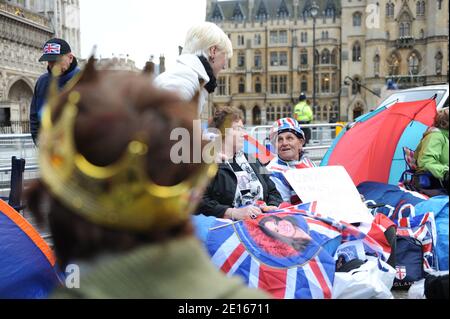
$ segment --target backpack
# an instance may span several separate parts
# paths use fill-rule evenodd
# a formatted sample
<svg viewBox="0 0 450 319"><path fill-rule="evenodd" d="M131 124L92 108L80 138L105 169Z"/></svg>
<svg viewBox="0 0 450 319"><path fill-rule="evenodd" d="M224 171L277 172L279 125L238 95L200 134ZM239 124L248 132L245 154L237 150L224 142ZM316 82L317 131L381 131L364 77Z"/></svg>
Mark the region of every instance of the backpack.
<svg viewBox="0 0 450 319"><path fill-rule="evenodd" d="M408 288L415 282L425 278L426 270L437 269L437 261L435 252L436 238L437 238L434 214L430 212L420 215L415 216L415 208L411 205L404 205L399 209L398 213L393 216L394 221L397 226L397 234L395 258L396 270L396 277L394 284L394 288ZM406 216L405 211L411 212Z"/></svg>

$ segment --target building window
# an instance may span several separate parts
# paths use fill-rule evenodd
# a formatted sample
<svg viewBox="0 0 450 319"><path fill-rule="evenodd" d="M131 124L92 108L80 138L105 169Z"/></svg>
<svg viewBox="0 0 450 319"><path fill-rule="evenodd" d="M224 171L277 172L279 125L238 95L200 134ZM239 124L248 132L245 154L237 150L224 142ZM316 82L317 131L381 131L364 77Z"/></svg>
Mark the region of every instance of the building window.
<svg viewBox="0 0 450 319"><path fill-rule="evenodd" d="M277 44L278 42L278 32L276 31L270 31L270 43L273 44Z"/></svg>
<svg viewBox="0 0 450 319"><path fill-rule="evenodd" d="M300 54L300 65L305 66L308 64L308 52L306 50L302 50Z"/></svg>
<svg viewBox="0 0 450 319"><path fill-rule="evenodd" d="M273 94L278 94L278 77L276 76L270 76L270 88L271 86L270 93Z"/></svg>
<svg viewBox="0 0 450 319"><path fill-rule="evenodd" d="M254 44L257 45L261 45L261 35L259 34L255 34L254 39Z"/></svg>
<svg viewBox="0 0 450 319"><path fill-rule="evenodd" d="M242 35L238 35L238 46L244 46L245 41L245 37Z"/></svg>
<svg viewBox="0 0 450 319"><path fill-rule="evenodd" d="M308 84L307 77L305 76L303 76L301 80L301 90L304 94L305 93L308 91Z"/></svg>
<svg viewBox="0 0 450 319"><path fill-rule="evenodd" d="M359 42L357 42L353 45L352 52L352 60L355 62L360 62L361 60L361 48Z"/></svg>
<svg viewBox="0 0 450 319"><path fill-rule="evenodd" d="M260 93L262 92L262 88L260 79L258 76L255 81L255 91L256 93Z"/></svg>
<svg viewBox="0 0 450 319"><path fill-rule="evenodd" d="M337 58L338 52L337 54L337 49L334 49L331 54L331 64L335 65L337 64L338 56Z"/></svg>
<svg viewBox="0 0 450 319"><path fill-rule="evenodd" d="M392 18L394 17L394 13L395 7L394 3L389 2L389 3L386 4L386 15L388 18Z"/></svg>
<svg viewBox="0 0 450 319"><path fill-rule="evenodd" d="M415 75L419 74L420 66L420 64L418 56L414 53L412 53L409 58L408 60L408 64L409 74Z"/></svg>
<svg viewBox="0 0 450 319"><path fill-rule="evenodd" d="M287 76L285 75L283 75L279 77L280 87L279 85L280 89L279 93L282 94L286 94L287 92Z"/></svg>
<svg viewBox="0 0 450 319"><path fill-rule="evenodd" d="M241 93L245 93L245 79L242 77L240 77L238 87L238 92Z"/></svg>
<svg viewBox="0 0 450 319"><path fill-rule="evenodd" d="M232 20L237 21L242 21L244 18L244 16L242 12L241 7L239 3L235 3L237 4L235 6L233 12Z"/></svg>
<svg viewBox="0 0 450 319"><path fill-rule="evenodd" d="M425 14L425 1L418 1L416 4L416 15L419 16L424 16Z"/></svg>
<svg viewBox="0 0 450 319"><path fill-rule="evenodd" d="M286 44L288 43L287 31L286 30L282 30L280 31L279 32L279 42L277 43Z"/></svg>
<svg viewBox="0 0 450 319"><path fill-rule="evenodd" d="M260 51L256 51L254 57L254 67L256 68L260 68L262 66L261 53Z"/></svg>
<svg viewBox="0 0 450 319"><path fill-rule="evenodd" d="M399 71L400 61L396 54L394 53L392 53L390 58L388 62L389 66L389 68L388 72L390 76L397 75L399 74Z"/></svg>
<svg viewBox="0 0 450 319"><path fill-rule="evenodd" d="M435 57L435 68L437 76L442 74L442 66L443 56L441 52L438 52Z"/></svg>
<svg viewBox="0 0 450 319"><path fill-rule="evenodd" d="M373 60L374 64L374 73L375 77L378 77L380 73L380 56L377 54L376 54Z"/></svg>
<svg viewBox="0 0 450 319"><path fill-rule="evenodd" d="M329 93L330 91L330 78L329 74L322 74L321 80L321 92L325 93Z"/></svg>
<svg viewBox="0 0 450 319"><path fill-rule="evenodd" d="M279 52L279 65L282 66L287 66L288 64L287 52Z"/></svg>
<svg viewBox="0 0 450 319"><path fill-rule="evenodd" d="M353 15L353 26L355 27L359 27L361 26L362 14L359 12L355 12Z"/></svg>
<svg viewBox="0 0 450 319"><path fill-rule="evenodd" d="M256 19L261 21L266 20L268 15L267 12L264 2L265 1L261 1L258 9L256 15Z"/></svg>
<svg viewBox="0 0 450 319"><path fill-rule="evenodd" d="M261 125L261 112L260 108L256 105L253 109L252 113L253 117L253 125Z"/></svg>
<svg viewBox="0 0 450 319"><path fill-rule="evenodd" d="M270 65L273 66L277 66L279 65L278 56L278 52L271 52L270 55Z"/></svg>
<svg viewBox="0 0 450 319"><path fill-rule="evenodd" d="M289 17L289 12L286 4L284 0L282 0L282 1L277 11L277 15L280 19L281 18Z"/></svg>
<svg viewBox="0 0 450 319"><path fill-rule="evenodd" d="M275 108L273 106L269 106L269 108L267 110L267 120L272 122L275 121Z"/></svg>
<svg viewBox="0 0 450 319"><path fill-rule="evenodd" d="M308 33L306 32L301 32L301 43L307 43L308 39Z"/></svg>
<svg viewBox="0 0 450 319"><path fill-rule="evenodd" d="M238 58L238 67L241 68L245 67L245 53L243 52L239 52L238 55L237 60Z"/></svg>
<svg viewBox="0 0 450 319"><path fill-rule="evenodd" d="M321 64L330 64L331 56L330 58L330 53L328 49L324 49L322 52L321 57Z"/></svg>
<svg viewBox="0 0 450 319"><path fill-rule="evenodd" d="M219 77L218 81L217 82L217 91L216 91L218 96L225 96L226 94L226 78L224 77Z"/></svg>
<svg viewBox="0 0 450 319"><path fill-rule="evenodd" d="M399 35L401 38L404 37L409 37L410 35L410 23L408 22L401 22L399 26Z"/></svg>

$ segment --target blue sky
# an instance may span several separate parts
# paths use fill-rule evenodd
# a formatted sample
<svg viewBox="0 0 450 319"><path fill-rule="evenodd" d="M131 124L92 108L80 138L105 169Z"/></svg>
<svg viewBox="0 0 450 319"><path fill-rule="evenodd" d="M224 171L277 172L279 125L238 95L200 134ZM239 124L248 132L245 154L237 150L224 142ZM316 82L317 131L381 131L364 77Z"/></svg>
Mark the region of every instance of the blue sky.
<svg viewBox="0 0 450 319"><path fill-rule="evenodd" d="M80 0L81 40L81 52L82 58L88 57L94 45L97 45L97 57L125 56L127 55L136 62L137 66L141 68L152 54L157 62L161 53L166 57L166 67L170 68L174 65L178 52L178 46L183 45L186 32L190 26L205 19L206 0Z"/></svg>

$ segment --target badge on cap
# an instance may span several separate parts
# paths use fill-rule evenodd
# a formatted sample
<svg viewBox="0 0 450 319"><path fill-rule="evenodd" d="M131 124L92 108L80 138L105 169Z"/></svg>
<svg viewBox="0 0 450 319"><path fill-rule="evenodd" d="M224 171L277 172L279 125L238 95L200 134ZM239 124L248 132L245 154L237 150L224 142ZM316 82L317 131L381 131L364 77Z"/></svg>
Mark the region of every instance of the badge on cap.
<svg viewBox="0 0 450 319"><path fill-rule="evenodd" d="M44 47L44 54L52 54L59 55L61 52L61 46L60 44L52 43L47 43Z"/></svg>

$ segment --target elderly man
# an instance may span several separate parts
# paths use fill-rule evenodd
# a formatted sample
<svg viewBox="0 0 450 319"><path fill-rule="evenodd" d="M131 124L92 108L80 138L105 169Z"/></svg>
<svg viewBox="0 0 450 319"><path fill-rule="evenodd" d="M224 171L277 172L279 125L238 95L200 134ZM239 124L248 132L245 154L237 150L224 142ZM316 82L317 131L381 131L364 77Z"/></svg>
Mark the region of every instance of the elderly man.
<svg viewBox="0 0 450 319"><path fill-rule="evenodd" d="M48 64L46 73L40 76L36 84L32 101L30 107L30 125L31 133L34 143L37 145L38 136L40 127L41 119L42 109L46 101L48 88L50 83L51 75L51 71L55 64L59 63L62 73L59 79L59 88L61 88L79 72L78 63L72 52L70 45L63 39L54 38L46 42L43 48L43 54L39 60L39 62L47 62Z"/></svg>
<svg viewBox="0 0 450 319"><path fill-rule="evenodd" d="M277 121L273 125L270 137L273 148L276 150L277 155L266 168L272 173L271 178L282 197L284 202L290 203L294 205L300 203L300 199L283 175L283 172L293 169L311 168L317 166L303 153L303 147L305 143L305 135L299 124L295 119L289 118L285 118Z"/></svg>

